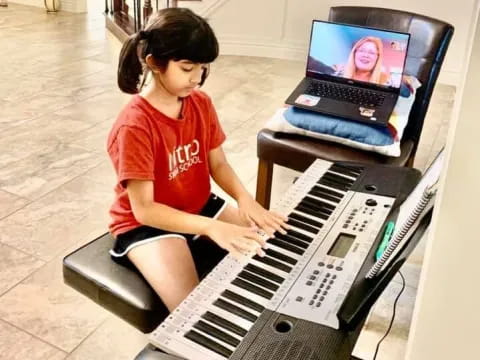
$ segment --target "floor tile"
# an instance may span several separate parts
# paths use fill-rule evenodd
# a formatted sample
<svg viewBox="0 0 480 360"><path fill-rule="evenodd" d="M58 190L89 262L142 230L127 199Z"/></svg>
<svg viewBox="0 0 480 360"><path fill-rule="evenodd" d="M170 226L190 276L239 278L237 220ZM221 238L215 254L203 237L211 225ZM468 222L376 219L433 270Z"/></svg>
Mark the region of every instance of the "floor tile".
<svg viewBox="0 0 480 360"><path fill-rule="evenodd" d="M148 341L147 335L142 333L122 320L111 315L108 320L102 324L99 328L81 343L66 359L71 360L113 359L118 360L132 360L147 345Z"/></svg>
<svg viewBox="0 0 480 360"><path fill-rule="evenodd" d="M35 337L5 322L0 320L0 360L61 360L66 358L67 354L59 349L42 341Z"/></svg>
<svg viewBox="0 0 480 360"><path fill-rule="evenodd" d="M64 185L55 191L25 207L12 215L0 221L1 232L0 233L0 242L7 245L48 262L66 248L85 239L93 239L94 235L98 235L106 230L109 220L108 209L112 200L112 188L101 184L92 182L87 178L80 177Z"/></svg>
<svg viewBox="0 0 480 360"><path fill-rule="evenodd" d="M61 255L47 264L5 294L0 297L0 318L20 329L24 329L36 337L66 352L70 352L76 347L106 319L107 313L92 301L63 284Z"/></svg>
<svg viewBox="0 0 480 360"><path fill-rule="evenodd" d="M0 296L35 271L45 264L45 262L18 250L0 243Z"/></svg>
<svg viewBox="0 0 480 360"><path fill-rule="evenodd" d="M17 210L21 208L30 202L29 200L7 192L0 190L0 219L4 218Z"/></svg>

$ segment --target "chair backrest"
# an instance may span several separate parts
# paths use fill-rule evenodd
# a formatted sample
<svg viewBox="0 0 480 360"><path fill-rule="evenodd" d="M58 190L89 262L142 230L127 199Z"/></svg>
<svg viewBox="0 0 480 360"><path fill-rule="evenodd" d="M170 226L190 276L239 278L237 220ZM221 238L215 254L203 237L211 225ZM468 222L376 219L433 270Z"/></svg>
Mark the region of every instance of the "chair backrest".
<svg viewBox="0 0 480 360"><path fill-rule="evenodd" d="M415 154L423 127L424 120L435 84L449 44L454 31L453 26L445 22L432 18L414 13L391 9L368 7L340 6L330 8L329 21L380 28L409 33L411 34L410 43L406 62L405 73L417 77L422 84L417 93L416 98L409 117L409 121L403 136L403 140L408 139L413 140L415 145L412 156Z"/></svg>

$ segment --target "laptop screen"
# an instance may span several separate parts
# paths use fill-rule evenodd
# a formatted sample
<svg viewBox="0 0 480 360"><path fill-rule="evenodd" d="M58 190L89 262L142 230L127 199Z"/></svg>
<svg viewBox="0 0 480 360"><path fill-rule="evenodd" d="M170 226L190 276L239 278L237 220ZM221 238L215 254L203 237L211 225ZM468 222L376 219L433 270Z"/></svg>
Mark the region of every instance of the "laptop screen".
<svg viewBox="0 0 480 360"><path fill-rule="evenodd" d="M307 65L307 75L320 74L349 79L392 88L400 88L406 57L410 34L326 22L314 20L312 28L310 48Z"/></svg>

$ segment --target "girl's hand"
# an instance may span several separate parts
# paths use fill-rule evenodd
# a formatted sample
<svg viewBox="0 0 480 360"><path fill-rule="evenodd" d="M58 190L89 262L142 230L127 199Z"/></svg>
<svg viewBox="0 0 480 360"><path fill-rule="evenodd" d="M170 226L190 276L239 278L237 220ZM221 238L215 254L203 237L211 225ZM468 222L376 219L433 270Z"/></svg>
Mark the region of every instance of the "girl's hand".
<svg viewBox="0 0 480 360"><path fill-rule="evenodd" d="M236 258L240 259L249 252L257 253L260 256L264 256L265 254L261 247L266 247L266 243L262 236L257 233L258 229L256 226L246 227L236 225L221 221L214 221L212 226L209 227L206 235L219 245L219 246L228 251Z"/></svg>
<svg viewBox="0 0 480 360"><path fill-rule="evenodd" d="M269 211L264 208L249 195L239 198L238 203L240 214L246 223L252 226L256 225L264 231L268 236L273 237L275 230L285 235L286 233L285 229L289 230L289 225L285 222L289 219L273 211Z"/></svg>

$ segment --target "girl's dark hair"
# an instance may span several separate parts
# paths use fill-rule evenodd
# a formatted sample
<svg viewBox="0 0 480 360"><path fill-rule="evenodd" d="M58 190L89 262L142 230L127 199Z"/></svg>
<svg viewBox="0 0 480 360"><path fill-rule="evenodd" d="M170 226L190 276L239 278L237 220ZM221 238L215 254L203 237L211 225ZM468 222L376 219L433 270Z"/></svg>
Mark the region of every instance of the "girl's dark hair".
<svg viewBox="0 0 480 360"><path fill-rule="evenodd" d="M121 49L117 76L119 88L124 92L132 94L138 93L143 85L145 78L145 74L148 70L145 59L147 55L152 54L156 65L163 71L170 61L188 60L194 63L211 63L217 58L219 50L218 42L212 29L204 19L186 8L169 8L163 9L152 15L143 30L129 37ZM208 67L202 74L200 85L203 84L208 75Z"/></svg>

